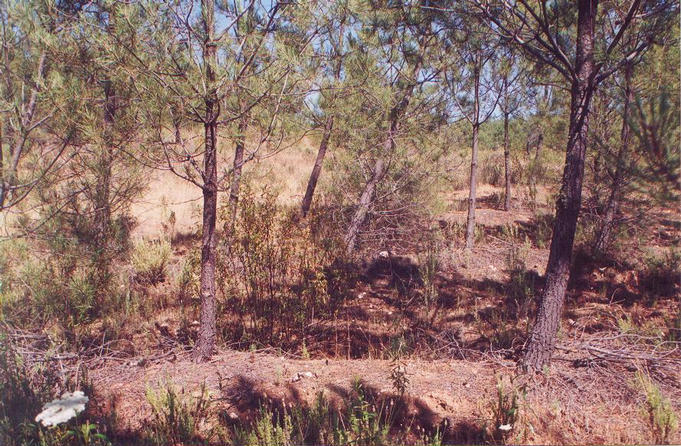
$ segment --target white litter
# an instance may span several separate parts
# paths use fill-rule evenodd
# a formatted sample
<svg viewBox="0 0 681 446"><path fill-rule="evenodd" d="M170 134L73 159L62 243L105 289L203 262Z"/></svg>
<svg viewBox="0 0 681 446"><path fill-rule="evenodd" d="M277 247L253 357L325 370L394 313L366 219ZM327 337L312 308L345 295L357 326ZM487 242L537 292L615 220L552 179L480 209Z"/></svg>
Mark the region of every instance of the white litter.
<svg viewBox="0 0 681 446"><path fill-rule="evenodd" d="M60 399L56 399L44 405L42 412L36 416L35 421L40 422L47 427L57 425L68 421L84 410L85 406L89 399L82 391L76 391L72 392L65 392Z"/></svg>

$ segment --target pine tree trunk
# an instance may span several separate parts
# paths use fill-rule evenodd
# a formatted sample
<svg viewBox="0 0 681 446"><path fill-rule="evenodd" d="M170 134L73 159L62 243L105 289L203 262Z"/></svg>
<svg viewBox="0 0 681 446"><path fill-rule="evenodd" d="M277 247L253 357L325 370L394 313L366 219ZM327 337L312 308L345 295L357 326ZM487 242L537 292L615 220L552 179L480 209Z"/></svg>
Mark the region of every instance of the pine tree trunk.
<svg viewBox="0 0 681 446"><path fill-rule="evenodd" d="M201 303L200 322L198 338L194 353L194 359L198 361L205 361L211 357L215 346L216 332L216 295L215 278L216 256L216 239L215 232L217 209L217 123L218 104L215 82L216 48L214 40L214 2L210 0L202 0L202 17L204 29L206 35L203 50L203 54L208 92L205 99L205 108L204 129L205 137L203 203L201 265L200 282L200 295Z"/></svg>
<svg viewBox="0 0 681 446"><path fill-rule="evenodd" d="M546 283L540 299L538 315L530 336L522 362L524 369L539 371L549 364L553 351L568 282L575 232L580 209L588 126L590 102L595 89L593 78L594 70L593 56L594 30L597 0L579 0L576 61L577 75L571 86L571 108L566 158L561 190L556 205L556 216L546 272Z"/></svg>
<svg viewBox="0 0 681 446"><path fill-rule="evenodd" d="M477 177L478 141L479 133L479 103L480 65L476 60L476 65L474 69L474 105L472 125L472 147L469 186L468 211L466 229L466 234L465 249L471 249L474 247L475 237L475 215L476 199Z"/></svg>
<svg viewBox="0 0 681 446"><path fill-rule="evenodd" d="M625 66L625 95L623 111L620 147L618 151L616 171L613 180L611 192L606 206L606 210L601 229L598 234L594 248L594 253L602 253L606 252L609 246L615 226L615 220L619 211L622 195L624 168L625 159L630 141L629 111L630 105L633 100L633 90L631 86L631 76L633 67L630 63Z"/></svg>
<svg viewBox="0 0 681 446"><path fill-rule="evenodd" d="M238 206L239 195L242 172L244 160L245 141L246 137L245 133L248 127L248 117L244 116L240 122L238 128L239 133L236 141L231 184L230 186L228 226L225 234L228 238L232 235L235 225Z"/></svg>
<svg viewBox="0 0 681 446"><path fill-rule="evenodd" d="M319 149L312 172L309 179L305 195L302 202L301 211L302 217L305 218L308 214L316 187L322 168L329 141L333 127L334 117L329 115L326 122Z"/></svg>
<svg viewBox="0 0 681 446"><path fill-rule="evenodd" d="M387 168L385 160L380 156L375 163L371 177L365 186L356 210L344 239L346 246L346 255L350 255L356 247L357 237L362 226L367 216L370 206L373 201L377 185L382 179L386 172ZM395 147L395 139L399 126L399 121L410 102L413 91L416 84L411 84L406 88L401 99L390 111L388 121L389 125L383 147L384 154L391 154ZM422 59L419 59L418 63L414 66L412 74L412 79L416 79L422 64Z"/></svg>
<svg viewBox="0 0 681 446"><path fill-rule="evenodd" d="M471 162L470 173L468 208L466 231L466 240L465 249L471 249L474 247L475 239L475 215L476 201L477 179L477 168L478 146L478 141L479 125L475 124L473 127L473 136Z"/></svg>
<svg viewBox="0 0 681 446"><path fill-rule="evenodd" d="M504 112L504 163L505 185L505 191L504 210L509 211L511 207L511 183L510 160L510 153L509 134L508 130L509 124L509 114Z"/></svg>
<svg viewBox="0 0 681 446"><path fill-rule="evenodd" d="M301 214L304 219L309 212L316 187L323 165L323 163L333 128L334 120L333 115L329 115L326 121L316 160L307 185L306 192L301 205ZM334 78L336 82L340 82L342 66L342 57L344 30L344 21L342 21L339 27L339 36L338 45L333 47L337 61L334 71ZM336 94L334 93L331 98L331 101L335 100Z"/></svg>
<svg viewBox="0 0 681 446"><path fill-rule="evenodd" d="M374 198L377 185L385 173L385 161L380 157L375 163L371 177L367 183L360 198L357 209L352 219L344 240L346 245L346 254L349 255L355 250L358 235L362 225L366 219L369 209Z"/></svg>

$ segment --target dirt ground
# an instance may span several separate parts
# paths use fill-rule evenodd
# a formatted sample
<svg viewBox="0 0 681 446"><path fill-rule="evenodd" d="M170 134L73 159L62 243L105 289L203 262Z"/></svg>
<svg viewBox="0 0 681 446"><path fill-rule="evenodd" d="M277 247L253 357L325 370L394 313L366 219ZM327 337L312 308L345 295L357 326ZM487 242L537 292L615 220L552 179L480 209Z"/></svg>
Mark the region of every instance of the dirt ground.
<svg viewBox="0 0 681 446"><path fill-rule="evenodd" d="M301 405L309 405L320 391L333 401L345 400L357 380L381 401L400 398L389 377L394 364L382 355L395 331L422 333L431 349L406 359L408 386L404 399L409 409L402 421L430 432L439 429L446 443L480 442L484 428L489 430L498 379L522 392L521 417L513 437L516 441L533 444L601 444L654 442L642 408L645 397L636 382L636 370L644 370L653 377L681 416L681 355L677 350L660 361L651 361L641 332L628 333L621 326L625 323L639 326L661 324L678 311L678 297L652 306L637 303L637 275L616 265L575 263L557 348L551 368L544 375L519 375L515 363L528 321L502 331L517 315L504 313L511 303L505 293L511 277L507 258L521 247L525 274L540 285L548 255L548 244L510 242L499 233L504 226L534 231L536 212L520 206L508 213L497 209L491 202L501 190L485 184L480 188L477 218L482 230L482 241L468 253L453 243L437 279L442 298L431 314L436 330L424 328L423 314L415 314L390 282L393 274L381 270L360 282L345 305L346 336L340 327L330 327L307 345L313 359L301 359L303 354L279 354L273 349L250 352L222 350L209 363L195 364L181 345L159 351L140 351L132 358L98 363L89 371L102 411L116 410L123 431L135 432L151 415L145 392L169 384L194 396L205 382L214 410L234 419L250 419L263 401ZM150 195L133 210L141 222L136 236L153 237L162 232L170 210L176 213L175 232L192 232L198 217L194 204L199 192L164 174L153 179ZM173 332L182 316L168 307L152 321L144 321L143 333L153 332L155 322ZM449 228L465 225L465 211L453 210L439 217L440 227ZM286 198L301 187L297 184L282 184ZM290 170L304 164L293 158L283 167ZM507 339L507 346L495 350L492 340ZM669 246L666 235L649 246ZM336 330L335 344L328 340L329 330ZM681 443L681 432L677 432L670 442ZM465 200L464 192L453 195L454 199ZM679 220L677 212L662 217ZM545 200L551 194L545 190L540 193ZM175 255L185 254L185 245Z"/></svg>
<svg viewBox="0 0 681 446"><path fill-rule="evenodd" d="M523 442L539 444L551 443L570 444L649 443L652 439L639 409L643 396L637 389L632 367L613 362L576 368L565 355L558 354L548 375L529 377L517 376L514 363L502 360L470 361L457 360L405 361L409 383L405 397L409 408L404 421L428 430L439 426L443 431L445 441L457 443L474 441L480 438L481 429L491 422L491 405L495 398L497 378L504 378L506 386L510 386L508 378L516 376L512 385L526 388L527 392L521 403ZM392 363L385 360L299 360L262 352L221 351L210 363L196 364L186 354L178 353L170 359L138 364L132 361L93 370L90 375L101 401L114 401L118 417L126 421L122 427L134 431L143 425L151 411L145 397L146 390L161 387L169 383L189 395L196 395L204 382L216 409L241 418L250 417L262 401L269 400L298 405L309 404L318 392L323 392L332 401L346 398L355 380L361 381L366 389L383 399L398 398L389 378ZM663 389L672 400L677 413L681 408L681 367L666 379ZM678 432L671 443L681 442Z"/></svg>

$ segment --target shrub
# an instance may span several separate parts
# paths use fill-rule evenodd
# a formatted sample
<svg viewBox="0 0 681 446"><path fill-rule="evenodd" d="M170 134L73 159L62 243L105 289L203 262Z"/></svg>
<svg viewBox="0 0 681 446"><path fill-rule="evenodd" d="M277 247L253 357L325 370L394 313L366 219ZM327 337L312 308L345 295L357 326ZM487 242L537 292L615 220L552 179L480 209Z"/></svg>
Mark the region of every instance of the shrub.
<svg viewBox="0 0 681 446"><path fill-rule="evenodd" d="M187 302L194 298L198 298L200 290L200 251L196 249L189 252L185 258L180 274L177 279L177 283L179 298L180 302Z"/></svg>
<svg viewBox="0 0 681 446"><path fill-rule="evenodd" d="M261 407L255 420L238 425L233 428L232 445L283 446L295 445L368 446L377 446L395 444L405 444L411 433L416 435L415 444L439 446L442 440L439 428L430 434L420 428L412 431L412 422L403 419L398 428L398 416L408 416L402 401L391 398L379 400L366 391L360 382L355 382L352 392L344 407L333 407L322 391L318 393L313 404L309 407L284 403L274 408L269 400Z"/></svg>
<svg viewBox="0 0 681 446"><path fill-rule="evenodd" d="M297 350L302 344L312 322L332 318L347 292L348 271L335 255L337 245L326 238L321 238L313 223L300 225L277 204L276 195L266 190L257 197L249 188L244 188L240 202L240 211L232 237L223 240L217 280L222 297L219 302L219 313L233 315L219 321L223 335L231 341L236 341L242 348L256 342Z"/></svg>
<svg viewBox="0 0 681 446"><path fill-rule="evenodd" d="M659 297L671 297L677 295L681 284L681 250L669 250L662 256L649 255L645 262L645 268L639 275L641 285L649 294L652 299Z"/></svg>
<svg viewBox="0 0 681 446"><path fill-rule="evenodd" d="M489 154L480 166L479 177L479 181L483 184L487 184L499 187L503 186L505 183L505 177L503 153L494 152Z"/></svg>
<svg viewBox="0 0 681 446"><path fill-rule="evenodd" d="M293 427L291 417L286 411L285 406L280 416L279 412L268 409L261 408L258 416L250 429L239 428L235 429L232 444L235 446L292 446L295 444L293 440Z"/></svg>
<svg viewBox="0 0 681 446"><path fill-rule="evenodd" d="M165 281L166 267L172 251L171 246L169 241L163 239L152 241L142 241L136 244L131 255L131 263L135 271L135 279L141 283L153 285Z"/></svg>

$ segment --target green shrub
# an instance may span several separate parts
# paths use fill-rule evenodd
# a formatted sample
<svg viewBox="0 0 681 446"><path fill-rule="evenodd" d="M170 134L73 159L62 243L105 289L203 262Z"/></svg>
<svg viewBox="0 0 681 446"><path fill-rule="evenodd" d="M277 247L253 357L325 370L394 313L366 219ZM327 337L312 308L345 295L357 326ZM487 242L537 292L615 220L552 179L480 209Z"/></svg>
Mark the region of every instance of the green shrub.
<svg viewBox="0 0 681 446"><path fill-rule="evenodd" d="M277 411L261 408L260 413L253 424L250 429L239 428L235 429L232 444L235 446L292 446L295 444L293 440L293 426L291 418L284 407L281 416Z"/></svg>
<svg viewBox="0 0 681 446"><path fill-rule="evenodd" d="M529 236L537 247L541 249L547 248L549 245L552 237L554 221L555 219L553 214L547 213L539 213L534 216L533 222L534 226L533 231Z"/></svg>
<svg viewBox="0 0 681 446"><path fill-rule="evenodd" d="M135 272L135 279L141 283L153 285L165 281L166 267L172 253L172 249L169 240L161 239L163 240L146 241L142 241L135 244L130 260Z"/></svg>
<svg viewBox="0 0 681 446"><path fill-rule="evenodd" d="M503 153L493 152L483 159L480 165L479 175L478 179L483 184L487 184L499 187L505 185L505 177Z"/></svg>
<svg viewBox="0 0 681 446"><path fill-rule="evenodd" d="M645 268L639 275L639 281L644 290L648 293L650 298L653 300L659 297L672 297L678 295L679 289L681 285L681 250L672 249L666 252L663 256L649 255L645 260Z"/></svg>
<svg viewBox="0 0 681 446"><path fill-rule="evenodd" d="M189 302L193 299L199 297L200 289L200 251L196 249L188 253L185 258L181 271L177 279L177 283L179 298L180 302ZM222 275L218 275L218 280L223 279ZM220 281L219 285L225 283Z"/></svg>
<svg viewBox="0 0 681 446"><path fill-rule="evenodd" d="M268 405L262 406L255 420L233 427L232 445L281 446L297 445L362 446L378 446L396 444L404 444L411 433L416 435L416 444L437 446L441 445L442 437L438 428L431 435L422 429L412 430L412 420L401 420L399 427L397 417L404 408L402 401L391 398L379 400L367 392L361 383L355 382L350 396L344 408L337 408L332 406L322 392L318 393L314 403L309 407L292 404L275 407Z"/></svg>

